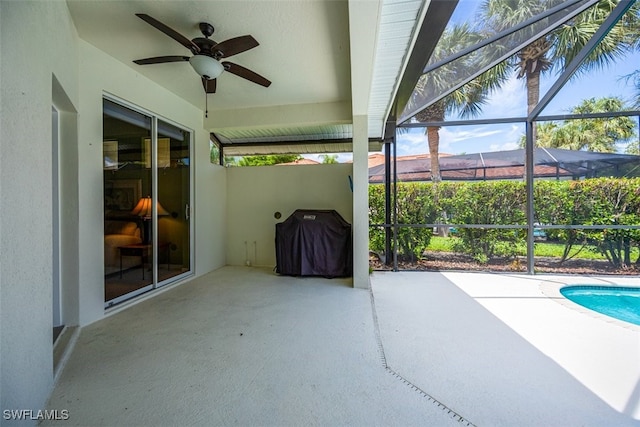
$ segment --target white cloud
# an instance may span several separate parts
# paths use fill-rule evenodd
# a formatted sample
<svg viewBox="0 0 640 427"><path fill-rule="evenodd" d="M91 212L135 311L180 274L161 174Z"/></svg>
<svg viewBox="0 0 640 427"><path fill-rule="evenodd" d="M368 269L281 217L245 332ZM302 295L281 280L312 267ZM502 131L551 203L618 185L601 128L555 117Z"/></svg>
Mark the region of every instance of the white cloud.
<svg viewBox="0 0 640 427"><path fill-rule="evenodd" d="M519 124L512 124L510 129L508 133L507 132L505 140L506 139L513 141L518 145L521 138L521 137L525 135L525 125L526 124L523 123Z"/></svg>
<svg viewBox="0 0 640 427"><path fill-rule="evenodd" d="M439 149L440 153L455 154L517 149L520 138L524 133L524 124L518 123L510 124L493 124L441 127L439 131L440 141ZM397 141L398 145L397 150L398 155L403 155L428 153L428 141L423 129L414 128L408 133L398 135Z"/></svg>
<svg viewBox="0 0 640 427"><path fill-rule="evenodd" d="M526 115L526 109L527 105L526 98L526 91L522 79L517 79L514 75L497 91L490 96L488 101L482 108L483 113L481 117L490 118L520 117Z"/></svg>
<svg viewBox="0 0 640 427"><path fill-rule="evenodd" d="M396 139L397 147L397 155L406 155L411 154L424 153L428 151L428 146L427 137L422 129L412 129L407 133L402 133L398 134Z"/></svg>
<svg viewBox="0 0 640 427"><path fill-rule="evenodd" d="M459 131L455 132L451 132L452 138L452 142L459 142L471 139L483 138L503 133L499 130L483 130L482 126L477 128L471 128L471 130Z"/></svg>
<svg viewBox="0 0 640 427"><path fill-rule="evenodd" d="M338 153L338 162L340 163L344 163L350 161L352 161L353 157L352 153Z"/></svg>
<svg viewBox="0 0 640 427"><path fill-rule="evenodd" d="M519 148L520 148L518 143L512 142L506 142L508 143L500 144L491 144L489 147L489 151L498 151L515 150Z"/></svg>
<svg viewBox="0 0 640 427"><path fill-rule="evenodd" d="M332 156L337 155L338 157L337 159L338 163L343 163L347 162L352 161L352 153L328 153L326 154L303 154L302 157L304 158L313 160L322 163L324 160L324 156L327 155Z"/></svg>
<svg viewBox="0 0 640 427"><path fill-rule="evenodd" d="M467 153L471 152L486 151L488 143L506 139L504 129L484 125L482 126L467 126L461 127L441 128L440 133L440 152L455 154L463 152Z"/></svg>
<svg viewBox="0 0 640 427"><path fill-rule="evenodd" d="M416 146L421 145L426 142L427 138L423 130L421 129L413 129L408 133L402 133L398 134L397 138L398 142L402 142L403 144L407 144L411 146Z"/></svg>

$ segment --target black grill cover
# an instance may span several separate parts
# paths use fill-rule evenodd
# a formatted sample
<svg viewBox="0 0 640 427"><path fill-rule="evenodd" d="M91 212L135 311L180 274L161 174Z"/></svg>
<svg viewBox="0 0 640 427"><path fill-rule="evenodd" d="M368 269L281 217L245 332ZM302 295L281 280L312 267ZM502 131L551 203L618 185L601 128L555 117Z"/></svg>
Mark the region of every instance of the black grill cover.
<svg viewBox="0 0 640 427"><path fill-rule="evenodd" d="M276 272L283 275L302 276L347 277L352 276L352 248L351 225L347 222L334 210L297 210L284 221L276 224Z"/></svg>

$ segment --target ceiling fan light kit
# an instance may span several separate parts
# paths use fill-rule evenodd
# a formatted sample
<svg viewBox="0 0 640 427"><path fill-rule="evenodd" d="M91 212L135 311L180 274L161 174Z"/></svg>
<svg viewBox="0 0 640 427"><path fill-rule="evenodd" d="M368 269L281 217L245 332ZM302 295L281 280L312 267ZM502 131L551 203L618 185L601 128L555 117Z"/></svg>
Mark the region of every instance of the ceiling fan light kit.
<svg viewBox="0 0 640 427"><path fill-rule="evenodd" d="M189 61L194 70L198 73L198 75L208 80L211 79L216 79L224 71L224 67L220 62L213 58L205 55L198 54L191 57Z"/></svg>

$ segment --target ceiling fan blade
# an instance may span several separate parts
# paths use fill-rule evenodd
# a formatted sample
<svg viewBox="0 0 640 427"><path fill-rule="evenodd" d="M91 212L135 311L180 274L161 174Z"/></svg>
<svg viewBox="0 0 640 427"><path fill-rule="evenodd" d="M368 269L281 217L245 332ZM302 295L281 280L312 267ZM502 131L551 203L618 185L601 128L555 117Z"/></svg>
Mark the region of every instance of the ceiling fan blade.
<svg viewBox="0 0 640 427"><path fill-rule="evenodd" d="M227 72L231 73L248 80L265 87L269 87L272 82L256 73L246 68L231 62L221 62Z"/></svg>
<svg viewBox="0 0 640 427"><path fill-rule="evenodd" d="M200 50L198 46L189 39L179 33L161 22L146 14L136 14L138 17L162 32L175 40L194 53L199 53Z"/></svg>
<svg viewBox="0 0 640 427"><path fill-rule="evenodd" d="M202 83L206 93L215 93L216 91L216 79L206 79L202 76Z"/></svg>
<svg viewBox="0 0 640 427"><path fill-rule="evenodd" d="M216 45L212 49L212 53L216 56L226 58L251 49L256 47L260 44L250 35L245 35L226 40Z"/></svg>
<svg viewBox="0 0 640 427"><path fill-rule="evenodd" d="M185 56L162 56L158 57L154 57L136 60L132 61L139 65L157 64L161 63L178 62L189 61L189 57Z"/></svg>

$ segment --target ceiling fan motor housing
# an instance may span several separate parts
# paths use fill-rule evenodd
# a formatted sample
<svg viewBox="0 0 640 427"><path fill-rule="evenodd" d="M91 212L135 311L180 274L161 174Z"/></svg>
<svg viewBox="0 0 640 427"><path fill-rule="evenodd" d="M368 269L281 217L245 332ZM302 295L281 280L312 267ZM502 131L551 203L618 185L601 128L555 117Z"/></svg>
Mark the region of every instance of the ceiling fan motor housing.
<svg viewBox="0 0 640 427"><path fill-rule="evenodd" d="M200 30L205 37L207 38L211 36L214 32L214 27L210 24L205 22L201 22L199 25Z"/></svg>

